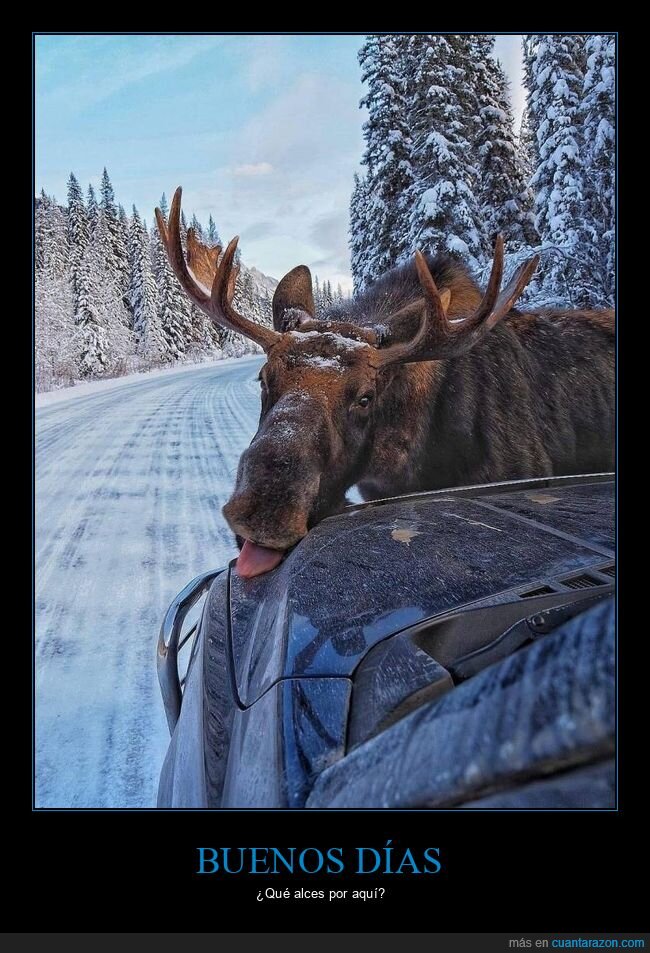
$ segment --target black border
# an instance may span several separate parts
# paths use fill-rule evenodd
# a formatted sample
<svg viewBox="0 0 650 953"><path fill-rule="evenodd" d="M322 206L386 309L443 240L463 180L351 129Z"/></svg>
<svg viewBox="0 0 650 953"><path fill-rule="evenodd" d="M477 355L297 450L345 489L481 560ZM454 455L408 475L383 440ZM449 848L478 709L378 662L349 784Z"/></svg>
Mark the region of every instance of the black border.
<svg viewBox="0 0 650 953"><path fill-rule="evenodd" d="M632 735L645 713L645 693L633 695L628 684L632 670L639 667L635 645L626 638L627 560L618 553L618 622L623 650L619 658L619 812L568 813L489 812L404 812L368 813L246 812L60 811L33 810L28 772L17 769L32 738L5 762L6 802L17 801L9 813L7 859L13 867L10 893L28 900L34 923L47 930L130 929L136 924L195 932L217 927L275 932L305 925L319 933L332 929L427 931L509 930L514 937L531 931L640 930L640 906L631 907L636 882L631 868L641 847L642 816L635 805L640 787L630 777L645 759ZM285 887L281 877L196 875L197 846L383 847L387 841L414 849L439 846L444 870L436 876L353 879L349 889L386 886L384 900L344 906L319 903L317 917L304 901L255 901L258 889ZM627 405L628 339L624 321L618 325L617 376L618 469L617 548L624 548L626 507L634 500L626 485L624 413ZM618 247L618 309L625 314L625 182L622 172L625 159L626 35L618 32ZM17 726L29 731L30 715L17 719L12 708L4 720L9 742L18 738ZM286 886L320 888L316 876L291 878ZM32 598L34 578L33 550L34 410L32 398ZM32 87L32 182L34 156ZM15 674L8 671L8 681L15 685ZM335 886L346 887L344 874ZM643 628L633 637L644 640Z"/></svg>

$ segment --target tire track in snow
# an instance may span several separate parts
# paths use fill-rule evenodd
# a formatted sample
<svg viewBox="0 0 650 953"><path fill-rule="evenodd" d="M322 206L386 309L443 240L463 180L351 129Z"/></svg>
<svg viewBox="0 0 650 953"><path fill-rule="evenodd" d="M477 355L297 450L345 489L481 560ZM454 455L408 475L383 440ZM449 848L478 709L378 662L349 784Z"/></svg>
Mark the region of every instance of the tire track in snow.
<svg viewBox="0 0 650 953"><path fill-rule="evenodd" d="M36 804L42 807L143 807L155 805L158 774L168 738L155 672L155 646L162 616L172 598L196 573L225 563L237 550L220 511L231 489L239 456L256 429L260 405L256 380L261 358L151 378L49 406L37 411L36 528L37 589L36 646Z"/></svg>

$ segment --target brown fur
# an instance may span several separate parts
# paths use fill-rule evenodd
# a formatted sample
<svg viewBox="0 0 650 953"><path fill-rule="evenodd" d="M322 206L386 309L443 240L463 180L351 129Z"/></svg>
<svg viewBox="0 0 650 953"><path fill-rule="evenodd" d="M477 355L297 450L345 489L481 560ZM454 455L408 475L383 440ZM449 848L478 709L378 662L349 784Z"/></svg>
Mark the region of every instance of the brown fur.
<svg viewBox="0 0 650 953"><path fill-rule="evenodd" d="M383 338L410 340L418 328L425 305L414 268L408 266L391 272L350 305L336 309L319 322L314 319L308 271L302 265L279 284L273 304L276 330L296 329L271 347L260 376L263 392L259 430L240 461L235 490L223 513L238 537L279 549L289 548L320 520L343 507L346 490L356 482L366 498L445 487L528 477L609 469L614 465L613 411L614 407L613 312L566 311L510 312L474 349L458 358L380 367L375 359ZM460 263L440 256L427 262L439 290L450 289L449 318L471 316L481 301L481 292Z"/></svg>
<svg viewBox="0 0 650 953"><path fill-rule="evenodd" d="M452 269L447 282L444 286L451 290L451 296L448 314L450 318L458 318L466 316L474 312L480 303L481 293L470 277L462 269Z"/></svg>

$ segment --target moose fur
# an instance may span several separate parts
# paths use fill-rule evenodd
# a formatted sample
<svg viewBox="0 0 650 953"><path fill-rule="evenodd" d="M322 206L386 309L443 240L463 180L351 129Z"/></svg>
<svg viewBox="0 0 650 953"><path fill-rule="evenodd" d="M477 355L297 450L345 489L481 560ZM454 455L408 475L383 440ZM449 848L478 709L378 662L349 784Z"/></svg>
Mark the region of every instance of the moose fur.
<svg viewBox="0 0 650 953"><path fill-rule="evenodd" d="M391 271L348 305L318 319L315 315L310 271L302 264L287 274L275 289L272 330L236 312L232 300L238 270L234 264L236 238L225 249L207 250L189 229L186 260L180 238L180 188L174 195L168 225L157 209L158 226L174 272L192 300L218 323L247 336L262 346L268 358L260 373L262 404L258 431L240 459L235 489L223 512L243 548L237 568L242 575L255 575L277 566L282 554L322 519L343 507L346 491L356 483L365 498L522 478L611 470L614 463L614 315L612 311L520 311L513 306L534 272L537 258L525 262L502 290L503 238L497 237L492 272L484 294L462 264L447 256L425 258L417 251L413 263Z"/></svg>
<svg viewBox="0 0 650 953"><path fill-rule="evenodd" d="M365 498L502 480L612 470L614 463L614 311L544 310L527 314L515 309L467 354L448 360L393 366L391 381L378 398L375 435L359 487ZM363 326L380 326L383 318L422 297L415 267L411 264L388 273L350 306L327 317ZM447 315L452 319L465 317L478 307L483 294L462 263L441 254L426 260L438 289L452 291Z"/></svg>

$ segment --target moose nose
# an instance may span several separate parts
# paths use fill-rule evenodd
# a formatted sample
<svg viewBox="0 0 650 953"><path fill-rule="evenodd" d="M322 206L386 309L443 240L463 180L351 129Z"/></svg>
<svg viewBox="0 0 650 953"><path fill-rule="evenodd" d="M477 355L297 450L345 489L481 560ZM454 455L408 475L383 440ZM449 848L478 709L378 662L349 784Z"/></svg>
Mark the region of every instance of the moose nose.
<svg viewBox="0 0 650 953"><path fill-rule="evenodd" d="M260 546L286 550L308 533L308 522L319 493L323 465L324 443L322 432L320 410L309 401L298 401L287 395L273 409L240 459L235 487L223 510L223 515L236 534Z"/></svg>
<svg viewBox="0 0 650 953"><path fill-rule="evenodd" d="M285 550L294 545L308 533L307 512L300 507L292 506L275 506L269 501L262 499L250 493L235 493L223 508L222 512L232 531L237 535L258 545L280 550Z"/></svg>

